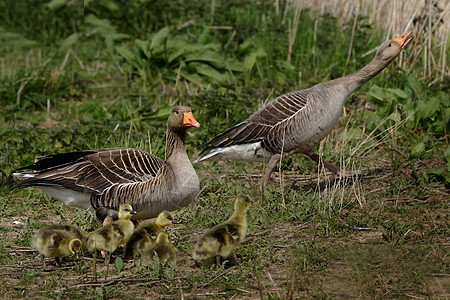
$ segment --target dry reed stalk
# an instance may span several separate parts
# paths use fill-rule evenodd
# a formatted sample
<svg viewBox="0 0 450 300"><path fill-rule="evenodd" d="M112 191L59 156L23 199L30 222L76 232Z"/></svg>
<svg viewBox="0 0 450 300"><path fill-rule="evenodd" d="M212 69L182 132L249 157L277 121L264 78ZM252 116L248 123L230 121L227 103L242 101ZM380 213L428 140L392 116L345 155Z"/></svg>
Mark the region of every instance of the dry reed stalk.
<svg viewBox="0 0 450 300"><path fill-rule="evenodd" d="M289 28L289 43L287 61L289 62L291 61L292 53L293 53L293 49L295 42L296 36L299 20L301 13L301 8L299 4L298 4L296 8L296 11L292 28Z"/></svg>
<svg viewBox="0 0 450 300"><path fill-rule="evenodd" d="M407 54L402 54L395 63L399 65L408 72L418 64L422 64L421 79L430 80L430 85L438 81L443 81L445 76L450 76L450 71L447 61L447 57L450 29L450 3L446 0L380 0L370 1L348 0L314 0L310 1L304 0L287 0L285 7L285 15L292 7L293 2L305 9L317 12L321 15L328 13L346 21L355 18L355 15L367 16L369 21L384 31L384 36L388 39L411 29L416 37L413 45L409 47Z"/></svg>

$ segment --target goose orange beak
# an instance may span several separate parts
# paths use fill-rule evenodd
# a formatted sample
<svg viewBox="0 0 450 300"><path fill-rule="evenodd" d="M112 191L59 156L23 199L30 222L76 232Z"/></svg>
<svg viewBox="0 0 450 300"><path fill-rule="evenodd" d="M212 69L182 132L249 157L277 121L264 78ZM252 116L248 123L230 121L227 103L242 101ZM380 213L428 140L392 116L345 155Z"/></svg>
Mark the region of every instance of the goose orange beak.
<svg viewBox="0 0 450 300"><path fill-rule="evenodd" d="M187 127L194 127L198 128L200 127L200 123L194 119L192 112L188 112L183 114L184 117L183 124L184 125Z"/></svg>
<svg viewBox="0 0 450 300"><path fill-rule="evenodd" d="M410 31L407 32L392 40L400 44L401 48L404 49L410 42L413 38L413 36L410 36L412 32Z"/></svg>

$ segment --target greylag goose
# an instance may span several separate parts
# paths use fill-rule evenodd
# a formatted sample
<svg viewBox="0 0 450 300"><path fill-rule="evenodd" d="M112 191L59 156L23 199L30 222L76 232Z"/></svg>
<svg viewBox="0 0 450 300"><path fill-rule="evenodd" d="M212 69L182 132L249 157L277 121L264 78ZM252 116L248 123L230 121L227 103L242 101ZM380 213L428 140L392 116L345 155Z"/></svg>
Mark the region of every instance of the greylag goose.
<svg viewBox="0 0 450 300"><path fill-rule="evenodd" d="M110 255L121 245L126 243L132 234L134 230L134 224L130 219L132 215L136 213L133 209L131 205L127 204L121 204L119 208L118 216L118 220L111 222L99 228L92 232L88 239L87 243L87 247L88 251L95 255L97 251L107 251Z"/></svg>
<svg viewBox="0 0 450 300"><path fill-rule="evenodd" d="M45 268L45 257L54 257L58 265L61 266L60 258L72 255L74 255L78 258L81 251L86 248L86 239L85 235L80 236L78 231L73 227L69 225L58 227L58 225L52 225L47 227L42 228L36 232L32 239L32 245L37 251L43 255L43 265Z"/></svg>
<svg viewBox="0 0 450 300"><path fill-rule="evenodd" d="M213 227L209 230L199 239L194 248L192 255L197 264L208 266L214 264L218 265L227 259L232 264L236 263L235 255L233 251L244 239L246 234L247 226L246 214L249 208L251 203L248 196L241 196L236 199L234 206L234 211L232 215L228 220Z"/></svg>
<svg viewBox="0 0 450 300"><path fill-rule="evenodd" d="M18 170L31 170L27 172L13 173L17 178L25 180L11 187L12 188L35 186L69 206L79 207L96 212L98 219L103 220L108 216L117 215L117 209L121 203L130 203L138 212L132 219L139 220L155 217L163 210L173 210L186 206L194 200L199 191L199 179L187 155L185 141L187 128L200 126L193 116L191 109L187 106L178 106L173 109L168 119L168 126L166 140L166 161L141 150L125 148L100 149L51 155L46 156L32 165L24 167Z"/></svg>
<svg viewBox="0 0 450 300"><path fill-rule="evenodd" d="M297 153L304 153L316 162L320 162L321 158L313 152L313 147L321 140L328 135L337 122L342 111L345 101L355 90L375 76L391 63L394 59L411 41L411 32L407 32L392 40L384 42L379 48L373 60L357 72L337 79L318 84L310 88L282 95L271 101L242 122L218 135L202 146L208 146L194 163L206 160L235 160L253 162L267 162L266 170L262 187L267 185L271 174L277 162L284 157ZM331 163L323 161L324 166L335 174L344 175L340 173L339 167Z"/></svg>
<svg viewBox="0 0 450 300"><path fill-rule="evenodd" d="M177 249L170 241L167 233L163 232L159 232L157 236L155 243L141 250L141 260L145 263L153 263L156 255L157 255L159 260L160 264L164 265L168 262L176 262L177 256Z"/></svg>
<svg viewBox="0 0 450 300"><path fill-rule="evenodd" d="M150 245L155 243L156 240L159 233L164 231L165 227L171 224L177 224L178 222L174 217L172 213L168 211L162 211L155 220L146 220L140 223L134 231L132 235L126 244L124 251L124 256L127 258L138 258L140 250Z"/></svg>

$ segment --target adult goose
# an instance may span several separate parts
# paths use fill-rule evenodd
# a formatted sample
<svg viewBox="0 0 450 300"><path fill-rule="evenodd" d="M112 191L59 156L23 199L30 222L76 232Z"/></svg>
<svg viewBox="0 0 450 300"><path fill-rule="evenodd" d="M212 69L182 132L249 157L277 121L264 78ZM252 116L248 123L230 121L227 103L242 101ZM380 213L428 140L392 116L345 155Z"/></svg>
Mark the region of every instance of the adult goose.
<svg viewBox="0 0 450 300"><path fill-rule="evenodd" d="M242 122L218 135L203 145L207 147L195 162L200 162L206 160L235 160L253 162L268 162L266 168L262 186L266 186L277 162L284 157L297 153L304 153L318 163L322 160L313 151L313 147L321 140L328 135L338 120L346 100L355 90L375 76L391 63L394 59L412 40L411 32L407 32L392 40L384 42L379 48L373 60L357 72L337 79L318 84L310 88L282 95L268 103ZM324 166L334 173L342 175L338 167L331 163L323 161Z"/></svg>
<svg viewBox="0 0 450 300"><path fill-rule="evenodd" d="M171 211L185 206L192 202L199 192L199 179L187 155L185 141L187 128L200 126L193 116L191 109L187 106L177 106L172 110L168 120L168 124L166 140L166 161L160 158L141 150L126 148L120 148L100 149L66 153L45 156L32 165L24 167L18 170L31 170L26 172L14 173L15 177L25 180L11 187L12 188L35 186L69 206L78 207L96 212L98 219L103 220L107 217L116 216L119 205L125 203L131 204L138 213L133 216L133 220L140 220L155 217L162 211L167 210Z"/></svg>

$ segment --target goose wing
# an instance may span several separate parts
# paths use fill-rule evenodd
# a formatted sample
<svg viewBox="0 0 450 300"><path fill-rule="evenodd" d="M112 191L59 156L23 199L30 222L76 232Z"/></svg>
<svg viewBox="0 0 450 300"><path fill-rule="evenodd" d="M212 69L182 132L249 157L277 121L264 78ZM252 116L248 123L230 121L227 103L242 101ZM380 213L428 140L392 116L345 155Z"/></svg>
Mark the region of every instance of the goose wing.
<svg viewBox="0 0 450 300"><path fill-rule="evenodd" d="M142 150L125 148L113 148L109 149L101 149L79 152L64 153L60 154L45 156L33 165L22 168L34 171L19 173L18 177L27 179L10 188L30 186L43 186L63 188L69 189L80 192L88 192L92 194L101 194L112 185L147 181L153 179L161 168L166 164L163 160Z"/></svg>
<svg viewBox="0 0 450 300"><path fill-rule="evenodd" d="M208 147L204 152L212 148L221 147L225 147L238 144L246 144L264 140L271 131L276 130L291 119L302 110L305 108L307 102L308 90L303 90L282 95L273 100L261 108L244 121L218 135L203 145Z"/></svg>

